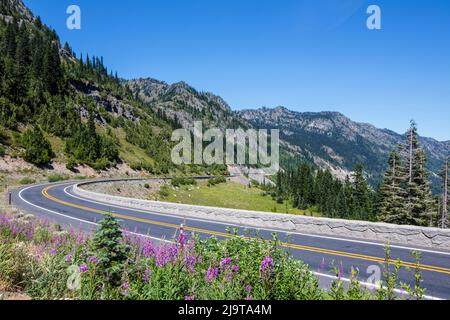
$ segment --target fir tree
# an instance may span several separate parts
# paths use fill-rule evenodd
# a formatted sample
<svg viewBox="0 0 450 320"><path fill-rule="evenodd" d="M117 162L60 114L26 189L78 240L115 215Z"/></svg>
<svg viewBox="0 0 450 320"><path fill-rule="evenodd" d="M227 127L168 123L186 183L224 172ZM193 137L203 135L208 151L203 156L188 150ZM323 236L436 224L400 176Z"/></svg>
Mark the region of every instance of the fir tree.
<svg viewBox="0 0 450 320"><path fill-rule="evenodd" d="M443 228L447 228L450 227L450 222L448 214L448 205L449 207L448 200L448 195L450 183L449 174L449 163L450 157L449 155L445 161L445 162L443 170L441 174L442 180L442 185L441 208L441 214L439 223L439 227Z"/></svg>
<svg viewBox="0 0 450 320"><path fill-rule="evenodd" d="M389 158L388 165L388 169L384 175L384 179L379 191L379 198L380 202L379 207L378 220L389 223L401 224L402 222L407 221L407 214L405 206L405 196L406 194L403 185L405 179L405 175L400 156L396 151L392 151Z"/></svg>
<svg viewBox="0 0 450 320"><path fill-rule="evenodd" d="M354 196L357 215L359 216L359 218L364 220L373 219L372 214L372 201L370 193L370 189L368 184L364 176L364 172L362 164L358 164L355 169L353 176L354 192Z"/></svg>

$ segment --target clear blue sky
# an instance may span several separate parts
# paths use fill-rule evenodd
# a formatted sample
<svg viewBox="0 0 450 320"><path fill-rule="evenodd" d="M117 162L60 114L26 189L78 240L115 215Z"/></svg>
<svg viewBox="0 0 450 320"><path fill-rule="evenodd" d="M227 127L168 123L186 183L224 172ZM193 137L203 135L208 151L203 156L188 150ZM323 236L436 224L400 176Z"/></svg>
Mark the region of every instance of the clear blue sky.
<svg viewBox="0 0 450 320"><path fill-rule="evenodd" d="M49 25L56 29L62 41L68 41L77 53L81 52L104 56L106 64L124 78L153 77L170 83L184 80L199 90L211 91L222 96L234 109L283 106L298 111L340 111L354 120L404 133L412 117L418 122L420 134L443 140L450 140L450 1L446 0L245 0L144 0L122 1L92 0L24 0L26 4ZM369 4L378 4L382 11L382 31L369 31L366 27L366 10ZM82 12L82 29L70 31L66 27L66 8L71 4L79 5Z"/></svg>

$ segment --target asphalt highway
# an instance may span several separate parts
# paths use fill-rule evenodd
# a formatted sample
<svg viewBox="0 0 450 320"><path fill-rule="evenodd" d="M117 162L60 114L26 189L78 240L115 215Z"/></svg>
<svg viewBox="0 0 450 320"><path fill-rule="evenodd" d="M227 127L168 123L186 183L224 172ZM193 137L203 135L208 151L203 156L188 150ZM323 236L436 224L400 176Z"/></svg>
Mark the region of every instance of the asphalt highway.
<svg viewBox="0 0 450 320"><path fill-rule="evenodd" d="M383 269L385 244L366 240L287 232L282 230L270 229L255 229L250 227L213 221L134 209L112 205L86 199L74 194L72 188L75 182L60 183L29 186L17 190L12 193L12 199L13 205L24 211L35 215L39 217L65 226L69 226L89 232L93 231L105 213L110 213L120 220L123 229L129 232L152 238L156 241L172 241L181 225L189 232L194 232L204 237L216 236L218 239L232 236L227 231L227 227L239 229L239 234L246 236L253 236L257 233L261 236L268 239L272 238L272 234L276 232L282 243L282 247L291 252L293 256L305 262L315 273L322 283L329 283L334 278L333 265L342 271L344 281L350 277L352 268L357 268L359 272L359 279L365 285L370 285ZM428 249L391 244L391 256L392 260L400 259L402 266L399 277L402 282L411 284L415 283L412 271L406 271L407 266L414 270L416 265L411 251L420 251L422 256L420 266L423 278L422 287L426 288L426 299L450 299L450 251Z"/></svg>

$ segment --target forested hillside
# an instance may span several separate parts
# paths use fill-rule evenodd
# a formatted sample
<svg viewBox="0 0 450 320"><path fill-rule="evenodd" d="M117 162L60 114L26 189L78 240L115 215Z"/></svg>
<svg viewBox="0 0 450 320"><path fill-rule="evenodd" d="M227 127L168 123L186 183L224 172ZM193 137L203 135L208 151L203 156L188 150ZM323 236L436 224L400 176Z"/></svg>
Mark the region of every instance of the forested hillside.
<svg viewBox="0 0 450 320"><path fill-rule="evenodd" d="M171 145L170 136L173 129L177 124L160 111L152 111L148 105L135 96L106 66L102 57L85 55L77 57L71 48L67 43L62 46L56 32L45 26L39 18L35 18L19 1L2 2L0 25L0 101L1 153L13 156L19 156L36 165L43 166L51 162L53 157L57 156L65 161L71 170L80 164L86 164L98 170L102 170L123 161L127 162L133 169L144 169L150 173L167 173L175 168L171 165L170 156ZM51 141L58 140L63 147L59 150L52 150ZM194 168L201 173L204 168Z"/></svg>

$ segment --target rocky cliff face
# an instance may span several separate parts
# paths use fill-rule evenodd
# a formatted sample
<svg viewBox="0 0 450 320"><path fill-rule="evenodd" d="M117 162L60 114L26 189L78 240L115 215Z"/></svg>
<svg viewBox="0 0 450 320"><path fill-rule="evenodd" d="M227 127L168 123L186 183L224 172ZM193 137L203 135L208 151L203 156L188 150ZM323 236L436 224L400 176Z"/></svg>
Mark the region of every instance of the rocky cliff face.
<svg viewBox="0 0 450 320"><path fill-rule="evenodd" d="M205 127L216 127L221 128L240 127L246 127L249 125L235 112L233 112L229 105L220 97L208 92L199 92L184 82L175 83L170 85L164 82L150 78L131 80L126 82L130 89L144 101L155 111L164 113L168 117L176 121L184 128L192 128L194 121L202 120Z"/></svg>

